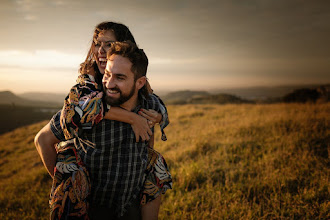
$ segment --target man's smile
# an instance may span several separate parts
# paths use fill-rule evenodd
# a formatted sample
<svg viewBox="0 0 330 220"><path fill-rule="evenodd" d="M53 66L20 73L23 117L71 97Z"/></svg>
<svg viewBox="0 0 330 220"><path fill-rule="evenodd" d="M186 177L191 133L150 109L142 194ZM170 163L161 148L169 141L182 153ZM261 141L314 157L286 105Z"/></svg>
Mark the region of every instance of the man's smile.
<svg viewBox="0 0 330 220"><path fill-rule="evenodd" d="M106 89L106 92L108 96L113 96L117 94L121 94L119 93L121 92L116 89Z"/></svg>

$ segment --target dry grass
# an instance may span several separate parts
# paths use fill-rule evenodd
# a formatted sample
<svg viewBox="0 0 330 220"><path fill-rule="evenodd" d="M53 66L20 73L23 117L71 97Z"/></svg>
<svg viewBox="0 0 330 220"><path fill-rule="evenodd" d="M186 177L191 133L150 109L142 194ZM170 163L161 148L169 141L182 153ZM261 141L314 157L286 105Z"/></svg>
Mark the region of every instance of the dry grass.
<svg viewBox="0 0 330 220"><path fill-rule="evenodd" d="M163 154L167 161L174 179L174 189L169 191L163 198L160 214L160 219L298 219L330 219L330 197L329 122L330 104L295 104L245 105L197 105L169 106L170 124L166 131L169 141L161 142L158 131L155 148ZM1 136L0 147L0 219L46 219L48 215L48 197L51 181L41 163L33 144L33 136L44 123L22 128Z"/></svg>

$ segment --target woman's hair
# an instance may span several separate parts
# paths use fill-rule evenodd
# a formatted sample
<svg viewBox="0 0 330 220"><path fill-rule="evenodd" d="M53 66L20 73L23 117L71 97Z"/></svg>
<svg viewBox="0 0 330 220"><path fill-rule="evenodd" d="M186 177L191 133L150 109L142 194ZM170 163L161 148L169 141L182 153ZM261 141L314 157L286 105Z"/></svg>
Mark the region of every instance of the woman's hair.
<svg viewBox="0 0 330 220"><path fill-rule="evenodd" d="M116 38L116 40L121 42L124 41L130 41L134 43L135 43L135 40L132 34L128 28L128 27L122 24L113 22L102 22L96 26L93 36L93 40L92 42L86 58L84 62L80 64L79 72L82 74L86 74L94 70L94 61L95 63L93 49L95 45L95 43L94 43L98 37L99 33L100 33L107 30L112 30Z"/></svg>

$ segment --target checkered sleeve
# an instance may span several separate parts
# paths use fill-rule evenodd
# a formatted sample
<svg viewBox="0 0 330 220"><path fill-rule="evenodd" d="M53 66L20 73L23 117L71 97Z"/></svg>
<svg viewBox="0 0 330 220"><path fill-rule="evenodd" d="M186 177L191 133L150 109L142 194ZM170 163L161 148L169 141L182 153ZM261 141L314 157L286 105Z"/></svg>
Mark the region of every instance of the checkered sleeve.
<svg viewBox="0 0 330 220"><path fill-rule="evenodd" d="M61 110L60 110L54 115L53 115L52 119L50 121L50 126L51 130L58 140L59 139L60 141L64 141L66 140L63 133L60 122L61 112Z"/></svg>
<svg viewBox="0 0 330 220"><path fill-rule="evenodd" d="M162 113L162 121L160 123L160 127L162 134L161 140L162 139L164 141L168 140L167 139L166 135L164 131L165 127L169 124L169 121L167 109L163 101L162 101L160 97L155 94L152 94L152 98L155 102L159 109L158 111L161 115Z"/></svg>

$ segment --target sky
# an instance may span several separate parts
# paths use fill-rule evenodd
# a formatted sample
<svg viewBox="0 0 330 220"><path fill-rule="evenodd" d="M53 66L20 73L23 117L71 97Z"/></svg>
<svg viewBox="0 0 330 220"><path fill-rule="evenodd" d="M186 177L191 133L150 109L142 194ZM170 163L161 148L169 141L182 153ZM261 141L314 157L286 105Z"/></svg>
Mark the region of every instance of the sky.
<svg viewBox="0 0 330 220"><path fill-rule="evenodd" d="M94 27L99 23L105 21L113 21L122 23L128 26L133 34L139 47L144 49L149 59L148 77L154 90L202 90L262 86L271 86L305 84L321 84L330 83L330 1L324 0L311 1L307 0L189 0L142 0L138 1L128 0L113 1L109 0L0 0L0 91L9 90L15 93L38 92L67 93L74 84L77 77L79 64L84 60L91 43Z"/></svg>

